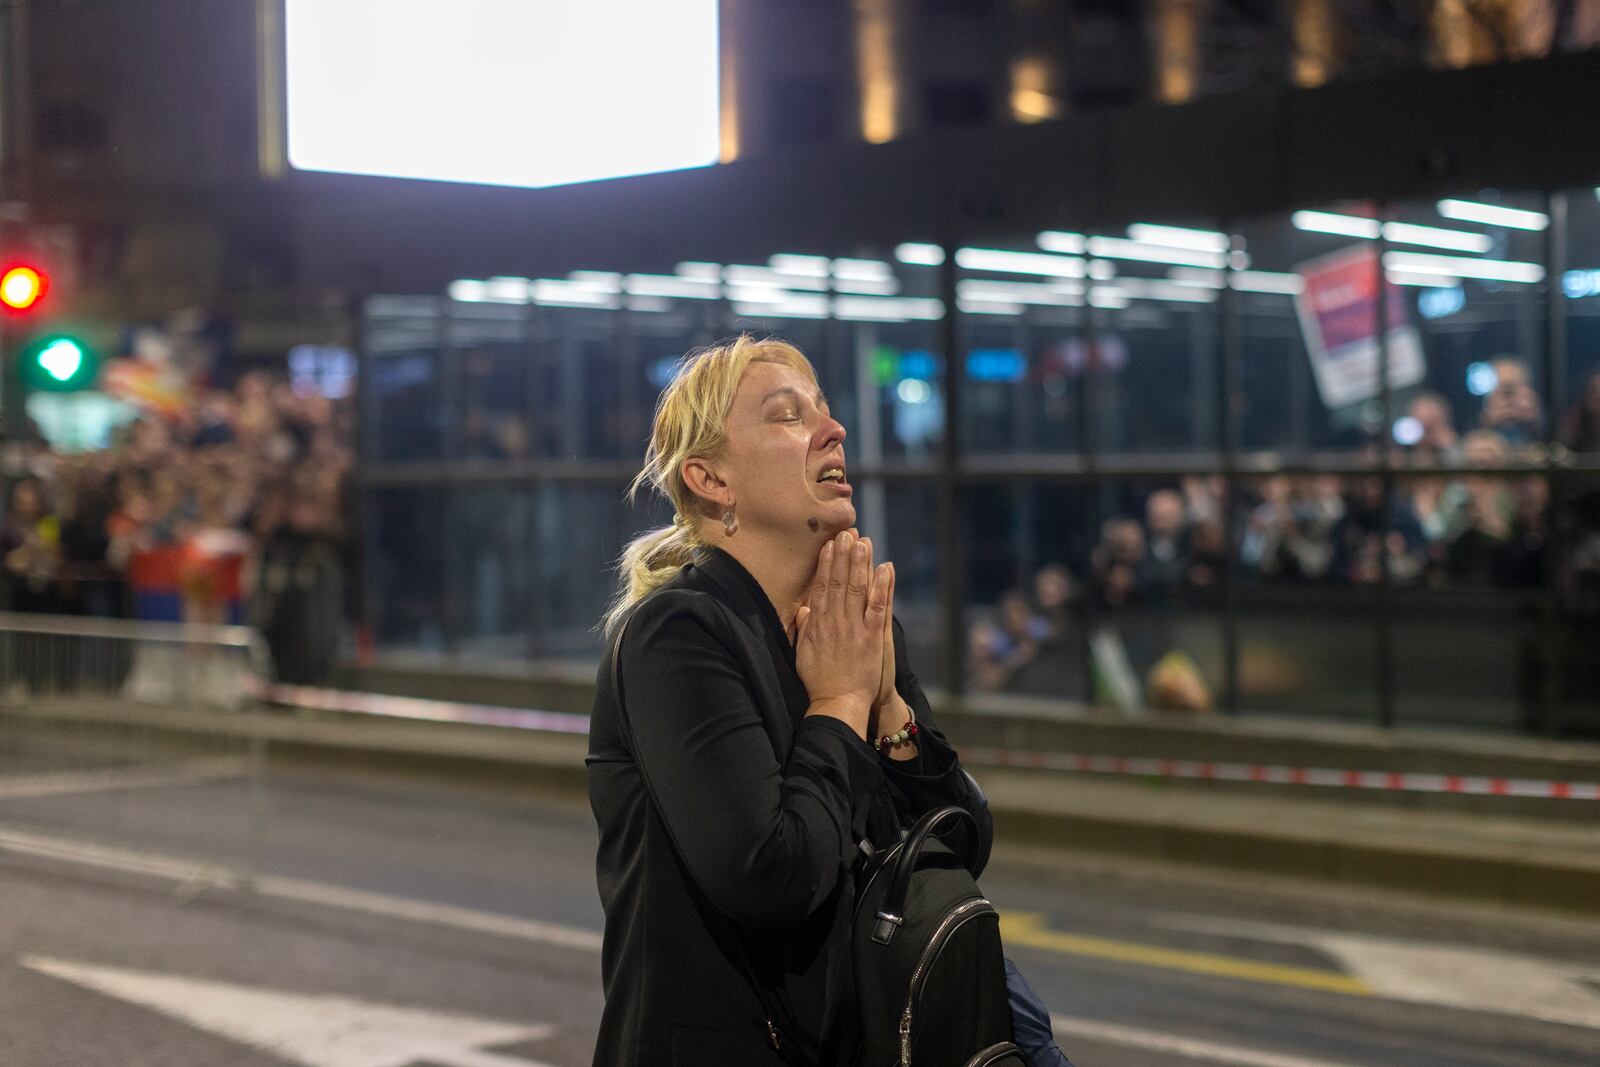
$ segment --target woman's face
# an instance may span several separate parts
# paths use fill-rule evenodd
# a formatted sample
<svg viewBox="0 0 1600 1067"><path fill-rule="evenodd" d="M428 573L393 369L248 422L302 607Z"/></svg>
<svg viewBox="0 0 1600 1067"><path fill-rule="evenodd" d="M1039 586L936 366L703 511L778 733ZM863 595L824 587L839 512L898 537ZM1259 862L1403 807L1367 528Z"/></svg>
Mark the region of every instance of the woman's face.
<svg viewBox="0 0 1600 1067"><path fill-rule="evenodd" d="M828 414L827 401L806 374L784 365L754 362L744 372L729 415L726 450L721 463L714 465L727 487L723 493L734 498L738 524L781 534L829 537L855 524L856 514L848 481L818 481L825 469L838 468L843 475L845 428Z"/></svg>

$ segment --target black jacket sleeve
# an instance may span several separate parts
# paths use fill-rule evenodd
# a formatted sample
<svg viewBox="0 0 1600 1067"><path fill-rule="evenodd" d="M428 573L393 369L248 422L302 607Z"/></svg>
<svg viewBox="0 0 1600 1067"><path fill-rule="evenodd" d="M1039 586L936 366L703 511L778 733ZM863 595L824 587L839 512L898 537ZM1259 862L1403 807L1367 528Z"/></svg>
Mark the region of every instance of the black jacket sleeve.
<svg viewBox="0 0 1600 1067"><path fill-rule="evenodd" d="M971 871L977 877L987 864L993 842L993 825L986 798L976 782L963 768L955 752L935 723L930 704L915 674L910 669L903 627L898 618L893 620L897 690L915 714L919 731L917 735L918 756L908 761L896 761L884 754L880 756L880 766L886 779L902 799L906 815L912 819L927 811L949 804L958 805L973 813L979 828L979 841L969 844L966 854L972 858Z"/></svg>
<svg viewBox="0 0 1600 1067"><path fill-rule="evenodd" d="M650 601L630 623L622 656L623 688L635 759L678 853L697 885L717 907L744 926L780 930L801 924L833 890L854 851L850 828L860 823L882 779L873 749L842 722L822 716L806 717L797 727L788 759L780 764L744 674L726 617L710 596L678 591Z"/></svg>

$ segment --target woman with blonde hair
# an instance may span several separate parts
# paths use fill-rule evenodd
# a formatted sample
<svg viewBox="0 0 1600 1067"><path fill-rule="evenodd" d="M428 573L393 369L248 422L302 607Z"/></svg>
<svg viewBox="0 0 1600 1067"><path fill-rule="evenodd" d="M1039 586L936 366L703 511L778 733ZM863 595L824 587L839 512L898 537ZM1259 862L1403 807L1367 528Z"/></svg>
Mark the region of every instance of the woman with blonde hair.
<svg viewBox="0 0 1600 1067"><path fill-rule="evenodd" d="M859 1034L849 949L854 860L861 842L890 843L919 813L957 803L976 815L980 841L966 842L976 873L987 860L992 830L983 796L932 722L927 699L906 662L904 631L893 616L893 565L872 563L873 544L858 535L843 446L847 431L832 416L807 357L786 341L743 337L687 356L659 400L643 468L631 489L649 483L673 503L673 523L635 539L621 556L619 595L604 620L618 668L606 656L598 675L588 760L589 796L599 828L598 883L606 917L601 968L606 998L594 1059L597 1067L849 1064Z"/></svg>

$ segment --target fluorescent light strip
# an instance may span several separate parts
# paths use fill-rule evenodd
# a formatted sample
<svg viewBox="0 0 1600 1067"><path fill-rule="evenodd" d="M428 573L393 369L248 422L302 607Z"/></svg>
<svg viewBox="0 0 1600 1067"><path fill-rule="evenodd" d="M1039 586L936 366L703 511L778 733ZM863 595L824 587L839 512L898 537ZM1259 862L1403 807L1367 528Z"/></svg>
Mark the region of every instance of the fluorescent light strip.
<svg viewBox="0 0 1600 1067"><path fill-rule="evenodd" d="M956 252L956 264L967 270L1063 277L1080 278L1086 274L1086 263L1081 258L1005 250L974 248L962 248Z"/></svg>
<svg viewBox="0 0 1600 1067"><path fill-rule="evenodd" d="M1088 300L1091 306L1106 309L1115 309L1126 308L1130 302L1128 294L1120 289L1107 286L1095 286L1089 291Z"/></svg>
<svg viewBox="0 0 1600 1067"><path fill-rule="evenodd" d="M533 281L531 287L534 302L543 305L616 308L619 302L616 294L600 291L563 279L538 279Z"/></svg>
<svg viewBox="0 0 1600 1067"><path fill-rule="evenodd" d="M824 278L828 276L830 263L827 257L780 253L769 256L768 265L774 272L805 277Z"/></svg>
<svg viewBox="0 0 1600 1067"><path fill-rule="evenodd" d="M1550 219L1545 213L1462 200L1446 199L1438 202L1436 206L1441 217L1502 227L1536 231L1547 229Z"/></svg>
<svg viewBox="0 0 1600 1067"><path fill-rule="evenodd" d="M672 311L672 305L668 299L657 296L631 296L627 299L626 306L628 310L638 312L653 312L660 313Z"/></svg>
<svg viewBox="0 0 1600 1067"><path fill-rule="evenodd" d="M450 284L447 291L451 299L460 302L487 302L488 298L485 290L485 284L482 280L466 279L457 279Z"/></svg>
<svg viewBox="0 0 1600 1067"><path fill-rule="evenodd" d="M865 296L841 296L834 299L832 303L834 313L838 318L861 319L879 319L883 321L926 320L936 320L943 317L944 309L941 301L934 298L884 298Z"/></svg>
<svg viewBox="0 0 1600 1067"><path fill-rule="evenodd" d="M1376 239L1380 232L1380 225L1377 220L1355 216L1317 211L1295 211L1291 216L1291 223L1295 228L1305 231L1325 233L1369 239Z"/></svg>
<svg viewBox="0 0 1600 1067"><path fill-rule="evenodd" d="M829 317L825 299L823 299L820 306L793 303L779 304L733 303L731 308L737 316L761 318L777 317L821 319Z"/></svg>
<svg viewBox="0 0 1600 1067"><path fill-rule="evenodd" d="M1052 252L1076 255L1082 254L1085 249L1085 238L1082 234L1058 231L1044 231L1036 234L1036 242L1040 248Z"/></svg>
<svg viewBox="0 0 1600 1067"><path fill-rule="evenodd" d="M1080 284L1051 284L995 281L980 279L965 279L958 282L957 296L970 299L1054 306L1082 306L1084 287Z"/></svg>
<svg viewBox="0 0 1600 1067"><path fill-rule="evenodd" d="M901 290L898 280L891 277L875 279L857 278L843 278L835 277L832 288L837 292L884 296L893 296Z"/></svg>
<svg viewBox="0 0 1600 1067"><path fill-rule="evenodd" d="M670 275L632 274L625 279L625 285L628 292L636 295L696 299L716 299L721 296L721 286L717 281L686 278Z"/></svg>
<svg viewBox="0 0 1600 1067"><path fill-rule="evenodd" d="M722 269L723 280L734 285L757 285L781 288L820 291L826 291L828 287L826 276L802 276L755 265L733 264Z"/></svg>
<svg viewBox="0 0 1600 1067"><path fill-rule="evenodd" d="M530 297L530 284L528 279L502 277L488 280L459 279L451 283L447 291L451 299L459 302L471 303L526 304Z"/></svg>
<svg viewBox="0 0 1600 1067"><path fill-rule="evenodd" d="M893 279L893 273L889 264L883 261L862 259L840 258L832 260L831 269L834 278L857 281L880 281Z"/></svg>
<svg viewBox="0 0 1600 1067"><path fill-rule="evenodd" d="M1381 233L1388 242L1444 248L1449 250L1482 253L1492 249L1492 241L1488 236L1471 232L1399 222L1390 222L1380 225L1377 220L1363 217L1316 211L1297 211L1291 217L1292 224L1298 229L1375 240Z"/></svg>
<svg viewBox="0 0 1600 1067"><path fill-rule="evenodd" d="M1545 272L1539 264L1527 262L1477 259L1406 252L1387 252L1383 258L1383 268L1413 275L1430 275L1523 283L1533 283L1542 280Z"/></svg>
<svg viewBox="0 0 1600 1067"><path fill-rule="evenodd" d="M1383 225L1383 235L1388 242L1436 247L1457 251L1477 253L1489 252L1494 243L1487 235L1471 232L1398 222L1390 222Z"/></svg>
<svg viewBox="0 0 1600 1067"><path fill-rule="evenodd" d="M1459 281L1459 279L1449 275L1431 274L1421 274L1390 269L1385 269L1385 276L1388 282L1397 285L1432 288L1447 286L1453 281Z"/></svg>
<svg viewBox="0 0 1600 1067"><path fill-rule="evenodd" d="M944 248L935 244L908 242L897 245L894 251L895 258L903 263L924 266L939 266L945 261Z"/></svg>
<svg viewBox="0 0 1600 1067"><path fill-rule="evenodd" d="M1098 286L1091 290L1091 300L1096 290L1121 293L1130 298L1193 303L1212 303L1218 298L1216 292L1208 288L1201 288L1165 280L1123 277L1113 286Z"/></svg>
<svg viewBox="0 0 1600 1067"><path fill-rule="evenodd" d="M720 264L694 261L685 261L676 265L675 272L680 277L706 281L720 281L722 276L722 268Z"/></svg>
<svg viewBox="0 0 1600 1067"><path fill-rule="evenodd" d="M1090 237L1087 242L1087 253L1095 257L1202 267L1222 268L1228 262L1223 254L1151 244L1145 242L1123 238L1101 237Z"/></svg>
<svg viewBox="0 0 1600 1067"><path fill-rule="evenodd" d="M1022 304L1014 302L984 300L971 298L958 298L958 307L963 313L970 314L997 315L1023 315L1027 309Z"/></svg>
<svg viewBox="0 0 1600 1067"><path fill-rule="evenodd" d="M1168 271L1168 279L1175 284L1193 287L1218 290L1225 286L1225 272L1221 270L1180 267L1174 267Z"/></svg>
<svg viewBox="0 0 1600 1067"><path fill-rule="evenodd" d="M1232 272L1228 277L1230 287L1237 291L1279 294L1286 295L1298 295L1304 291L1304 279L1300 274L1249 270Z"/></svg>
<svg viewBox="0 0 1600 1067"><path fill-rule="evenodd" d="M618 293L622 291L622 275L616 273L592 271L571 271L566 279L573 284L592 291Z"/></svg>
<svg viewBox="0 0 1600 1067"><path fill-rule="evenodd" d="M520 277L498 276L489 279L484 285L485 296L488 302L503 303L526 303L529 299L532 284L529 279Z"/></svg>
<svg viewBox="0 0 1600 1067"><path fill-rule="evenodd" d="M726 287L726 295L729 300L747 304L782 304L803 296L818 301L825 301L825 297L818 294L801 294L775 285L748 283L729 283Z"/></svg>
<svg viewBox="0 0 1600 1067"><path fill-rule="evenodd" d="M1181 248L1214 253L1223 253L1229 249L1230 241L1228 235L1218 232L1152 224L1138 223L1127 227L1127 236L1135 241L1172 248Z"/></svg>
<svg viewBox="0 0 1600 1067"><path fill-rule="evenodd" d="M1109 260L1099 259L1089 261L1087 273L1091 279L1104 281L1117 277L1116 265Z"/></svg>

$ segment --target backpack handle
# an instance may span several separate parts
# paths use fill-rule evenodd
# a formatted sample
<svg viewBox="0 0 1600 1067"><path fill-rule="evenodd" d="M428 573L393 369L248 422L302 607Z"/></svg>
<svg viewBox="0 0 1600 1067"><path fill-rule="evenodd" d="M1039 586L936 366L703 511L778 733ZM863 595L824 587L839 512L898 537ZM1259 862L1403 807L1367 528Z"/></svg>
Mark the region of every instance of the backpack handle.
<svg viewBox="0 0 1600 1067"><path fill-rule="evenodd" d="M965 823L969 831L969 841L977 841L979 831L976 819L967 809L954 805L947 805L928 812L920 817L911 829L898 855L882 908L878 913L871 940L879 944L888 944L897 928L902 924L905 901L911 878L926 840L940 825L952 820Z"/></svg>

